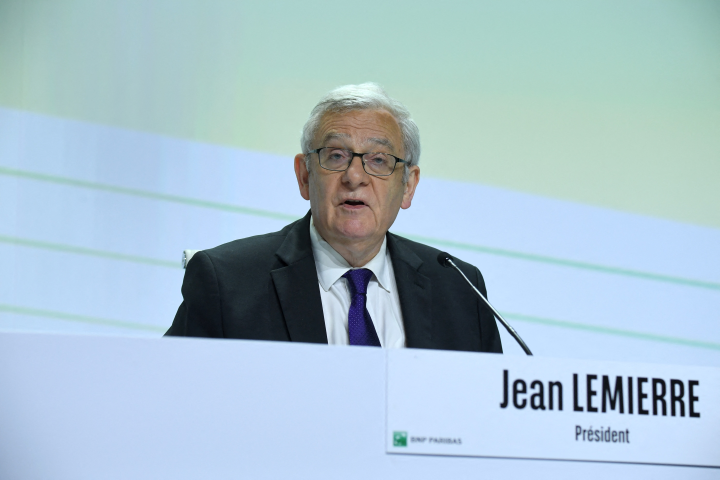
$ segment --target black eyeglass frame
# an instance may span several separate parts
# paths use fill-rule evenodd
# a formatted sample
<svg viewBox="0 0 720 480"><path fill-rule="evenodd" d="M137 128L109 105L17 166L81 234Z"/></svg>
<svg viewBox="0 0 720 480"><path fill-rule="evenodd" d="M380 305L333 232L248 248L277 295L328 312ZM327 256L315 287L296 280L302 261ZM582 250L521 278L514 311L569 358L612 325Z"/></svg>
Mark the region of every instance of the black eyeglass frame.
<svg viewBox="0 0 720 480"><path fill-rule="evenodd" d="M343 172L347 170L356 156L360 157L363 169L368 175L379 177L388 177L393 174L398 163L409 163L405 160L388 153L382 152L371 152L359 153L351 151L350 150L336 147L320 147L320 148L310 151L306 154L308 155L316 153L318 158L318 163L320 167L328 171ZM381 153L393 157L395 160L392 170L389 174L383 175L368 172L365 166L365 161L363 157L365 155L372 154L375 153ZM322 165L320 161L320 151L324 149L331 149L343 150L350 153L351 156L345 169L339 170L330 169Z"/></svg>

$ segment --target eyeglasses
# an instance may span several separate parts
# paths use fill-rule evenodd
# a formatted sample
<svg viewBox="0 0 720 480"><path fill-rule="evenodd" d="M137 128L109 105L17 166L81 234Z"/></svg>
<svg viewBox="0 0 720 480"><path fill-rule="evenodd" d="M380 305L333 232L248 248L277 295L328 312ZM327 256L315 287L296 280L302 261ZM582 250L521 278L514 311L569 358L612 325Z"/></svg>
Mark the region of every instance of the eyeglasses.
<svg viewBox="0 0 720 480"><path fill-rule="evenodd" d="M308 152L308 154L317 153L320 166L327 170L341 172L346 171L350 166L355 156L361 157L363 168L366 173L373 176L390 176L394 171L397 163L407 163L406 161L387 153L376 152L362 153L358 153L345 149L330 147L324 147Z"/></svg>

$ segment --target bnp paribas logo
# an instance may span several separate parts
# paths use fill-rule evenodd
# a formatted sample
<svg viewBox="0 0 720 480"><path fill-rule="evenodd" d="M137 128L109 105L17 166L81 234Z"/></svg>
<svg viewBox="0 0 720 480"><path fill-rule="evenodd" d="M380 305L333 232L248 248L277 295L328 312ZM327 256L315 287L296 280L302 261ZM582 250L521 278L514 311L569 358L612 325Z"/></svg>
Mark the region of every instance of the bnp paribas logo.
<svg viewBox="0 0 720 480"><path fill-rule="evenodd" d="M396 447L407 447L407 432L403 431L394 431L393 434L393 446Z"/></svg>

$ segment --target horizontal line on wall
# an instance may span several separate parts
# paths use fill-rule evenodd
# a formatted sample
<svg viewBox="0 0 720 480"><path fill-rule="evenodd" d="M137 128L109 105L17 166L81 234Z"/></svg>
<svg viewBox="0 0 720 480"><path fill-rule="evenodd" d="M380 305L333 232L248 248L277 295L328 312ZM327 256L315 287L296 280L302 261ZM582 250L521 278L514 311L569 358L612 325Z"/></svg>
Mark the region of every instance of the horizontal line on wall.
<svg viewBox="0 0 720 480"><path fill-rule="evenodd" d="M118 327L136 330L141 330L164 333L168 328L138 323L74 314L63 312L4 304L0 304L0 312L2 312L61 320L100 325Z"/></svg>
<svg viewBox="0 0 720 480"><path fill-rule="evenodd" d="M410 239L432 244L521 260L598 272L602 273L636 278L640 279L715 290L720 290L720 283L659 274L596 264L502 249L436 238L407 234L397 233ZM298 220L297 216L283 213L191 198L122 187L14 169L0 167L0 175L4 175L90 189L182 204L211 209L286 221Z"/></svg>
<svg viewBox="0 0 720 480"><path fill-rule="evenodd" d="M720 343L716 343L676 337L655 334L651 333L634 331L581 323L558 320L507 312L502 312L503 316L519 321L544 325L568 329L579 330L624 337L693 347L720 350Z"/></svg>
<svg viewBox="0 0 720 480"><path fill-rule="evenodd" d="M174 262L147 257L123 254L119 253L69 245L8 236L0 235L0 243L4 243L59 252L77 254L97 257L115 260L159 266L177 269L181 268L181 261Z"/></svg>
<svg viewBox="0 0 720 480"><path fill-rule="evenodd" d="M447 247L451 247L488 254L535 262L587 270L617 275L634 277L643 279L678 284L688 286L720 290L720 284L717 283L640 271L607 266L553 257L532 254L458 242L414 235L402 235L415 241Z"/></svg>
<svg viewBox="0 0 720 480"><path fill-rule="evenodd" d="M113 193L164 201L230 212L288 221L298 220L297 216L271 211L240 206L232 204L202 200L188 197L166 194L144 190L123 187L45 174L8 168L0 166L0 175L11 176L64 185L97 190Z"/></svg>
<svg viewBox="0 0 720 480"><path fill-rule="evenodd" d="M720 350L720 344L677 337L666 336L643 332L632 331L545 318L507 312L503 312L504 316L514 320L574 330L579 330L650 341L660 342L692 347L716 350ZM4 304L0 304L0 311L9 313L85 323L164 333L168 328L138 323L74 314L63 312Z"/></svg>

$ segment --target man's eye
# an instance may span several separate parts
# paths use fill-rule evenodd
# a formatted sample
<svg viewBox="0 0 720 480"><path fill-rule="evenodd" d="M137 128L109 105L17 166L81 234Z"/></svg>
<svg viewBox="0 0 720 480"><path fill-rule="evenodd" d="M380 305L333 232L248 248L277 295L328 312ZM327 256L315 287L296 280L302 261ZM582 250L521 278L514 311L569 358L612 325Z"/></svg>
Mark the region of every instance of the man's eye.
<svg viewBox="0 0 720 480"><path fill-rule="evenodd" d="M332 150L328 152L328 158L334 160L338 160L347 158L347 153L342 150Z"/></svg>
<svg viewBox="0 0 720 480"><path fill-rule="evenodd" d="M388 156L381 154L375 154L365 159L366 163L370 163L374 164L379 165L387 163Z"/></svg>

